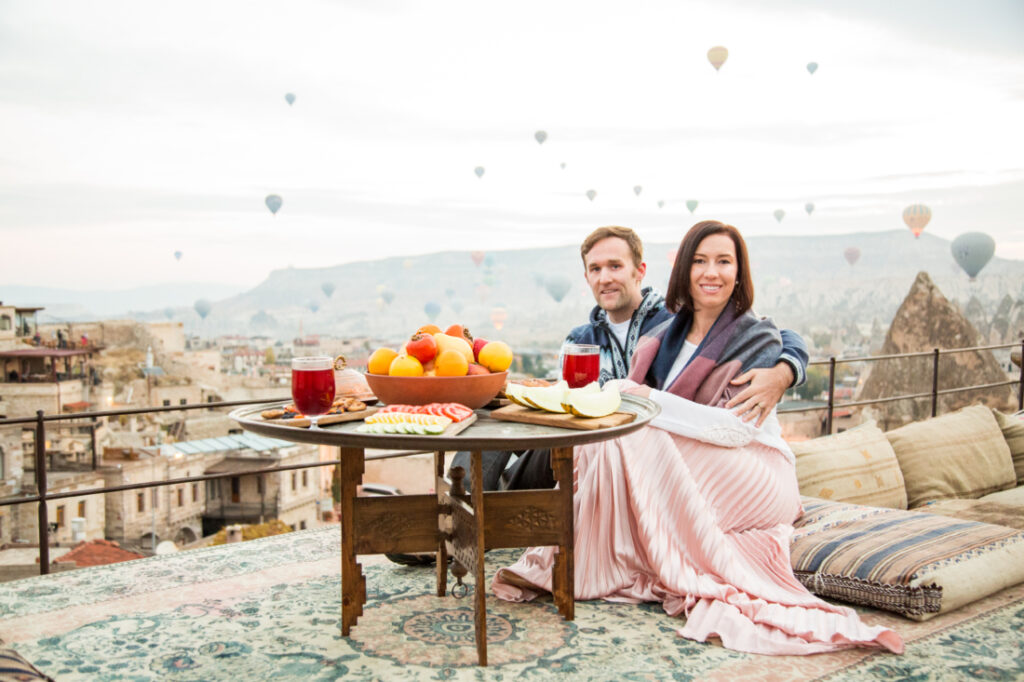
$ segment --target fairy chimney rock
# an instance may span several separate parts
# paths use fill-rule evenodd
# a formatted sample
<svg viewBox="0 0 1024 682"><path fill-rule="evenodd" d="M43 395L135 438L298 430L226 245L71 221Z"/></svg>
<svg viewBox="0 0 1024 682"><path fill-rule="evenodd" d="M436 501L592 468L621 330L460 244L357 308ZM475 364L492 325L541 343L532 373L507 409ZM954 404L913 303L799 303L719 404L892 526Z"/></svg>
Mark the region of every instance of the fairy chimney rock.
<svg viewBox="0 0 1024 682"><path fill-rule="evenodd" d="M946 298L925 272L920 272L896 313L881 349L881 355L899 354L982 345L978 331L951 301ZM930 393L932 386L932 356L877 361L872 364L858 399L868 400L907 394ZM941 355L939 363L938 390L1006 381L1007 377L990 351L972 351ZM930 398L914 400L904 400L871 406L868 413L880 422L883 429L890 429L905 423L928 418L931 414ZM1009 387L1004 387L960 392L939 397L938 414L953 411L967 405L979 403L1005 409L1011 398Z"/></svg>

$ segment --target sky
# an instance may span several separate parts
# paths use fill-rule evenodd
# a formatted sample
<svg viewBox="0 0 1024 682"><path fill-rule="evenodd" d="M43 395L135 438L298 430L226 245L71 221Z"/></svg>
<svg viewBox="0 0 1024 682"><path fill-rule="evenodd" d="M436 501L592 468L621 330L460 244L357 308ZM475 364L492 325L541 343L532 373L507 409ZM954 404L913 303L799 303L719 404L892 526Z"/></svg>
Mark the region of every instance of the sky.
<svg viewBox="0 0 1024 682"><path fill-rule="evenodd" d="M284 266L307 268L452 250L499 250L577 244L597 225L627 224L650 242L675 242L696 219L720 218L751 235L837 234L903 229L902 209L923 202L933 210L927 232L949 239L978 230L996 239L996 256L1024 260L1024 4L1018 0L847 0L690 0L514 2L404 2L396 0L158 2L0 0L0 238L4 252L0 284L111 289L200 281L251 288ZM718 44L729 48L728 60L716 72L706 53ZM284 200L275 216L263 202L272 193Z"/></svg>

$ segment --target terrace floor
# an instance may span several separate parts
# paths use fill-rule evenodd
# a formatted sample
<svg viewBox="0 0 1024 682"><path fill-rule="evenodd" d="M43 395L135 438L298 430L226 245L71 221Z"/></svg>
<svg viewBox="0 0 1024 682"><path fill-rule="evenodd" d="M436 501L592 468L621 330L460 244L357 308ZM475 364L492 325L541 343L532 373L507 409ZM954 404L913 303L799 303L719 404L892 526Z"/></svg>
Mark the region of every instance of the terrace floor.
<svg viewBox="0 0 1024 682"><path fill-rule="evenodd" d="M963 608L921 623L871 609L858 609L868 623L890 625L903 635L908 649L900 656L859 649L805 657L767 657L728 651L716 643L698 644L675 635L681 620L665 615L658 604L633 605L579 601L574 622L562 621L550 600L515 605L488 597L489 668L475 666L471 599L439 598L433 594L434 570L398 566L379 556L363 558L369 602L351 638L340 638L340 539L337 525L244 542L0 583L0 638L57 680L189 680L482 679L545 678L561 672L575 679L780 680L956 680L973 677L1007 681L1024 677L1024 583ZM515 558L517 550L488 552L489 573Z"/></svg>

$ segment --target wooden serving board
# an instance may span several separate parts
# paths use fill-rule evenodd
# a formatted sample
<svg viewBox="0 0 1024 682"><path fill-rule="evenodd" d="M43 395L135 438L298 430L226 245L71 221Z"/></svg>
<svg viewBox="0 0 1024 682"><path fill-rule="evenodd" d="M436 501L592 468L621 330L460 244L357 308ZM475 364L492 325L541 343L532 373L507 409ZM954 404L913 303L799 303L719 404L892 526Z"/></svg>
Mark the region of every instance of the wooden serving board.
<svg viewBox="0 0 1024 682"><path fill-rule="evenodd" d="M369 407L361 411L321 416L318 420L318 425L322 427L332 424L351 421L361 420L373 414L378 411L379 407ZM298 428L308 428L311 422L309 418L296 418L292 419L281 419L263 420L270 424L292 426Z"/></svg>
<svg viewBox="0 0 1024 682"><path fill-rule="evenodd" d="M588 418L577 417L570 414L558 414L527 408L516 404L512 404L492 411L489 415L495 419L500 420L584 430L591 430L624 425L633 421L637 416L631 412L616 412L602 417Z"/></svg>

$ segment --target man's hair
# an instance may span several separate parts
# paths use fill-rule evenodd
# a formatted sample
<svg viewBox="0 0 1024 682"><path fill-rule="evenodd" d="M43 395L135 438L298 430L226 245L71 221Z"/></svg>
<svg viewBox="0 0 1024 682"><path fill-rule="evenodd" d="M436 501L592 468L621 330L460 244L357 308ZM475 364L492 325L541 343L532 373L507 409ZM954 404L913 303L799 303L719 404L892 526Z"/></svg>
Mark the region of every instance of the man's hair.
<svg viewBox="0 0 1024 682"><path fill-rule="evenodd" d="M719 234L727 235L733 241L737 258L737 279L731 300L740 315L751 309L754 299L754 291L750 271L748 254L745 241L736 227L717 221L709 220L696 223L685 235L678 250L668 284L668 291L665 302L667 309L674 314L682 310L693 312L694 308L690 285L690 275L696 251L700 243L708 236Z"/></svg>
<svg viewBox="0 0 1024 682"><path fill-rule="evenodd" d="M629 247L635 267L639 267L643 261L643 244L638 235L630 228L619 226L607 226L598 228L588 235L582 244L580 251L584 266L586 269L586 257L589 252L599 241L611 237L616 237L625 241Z"/></svg>

